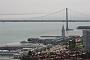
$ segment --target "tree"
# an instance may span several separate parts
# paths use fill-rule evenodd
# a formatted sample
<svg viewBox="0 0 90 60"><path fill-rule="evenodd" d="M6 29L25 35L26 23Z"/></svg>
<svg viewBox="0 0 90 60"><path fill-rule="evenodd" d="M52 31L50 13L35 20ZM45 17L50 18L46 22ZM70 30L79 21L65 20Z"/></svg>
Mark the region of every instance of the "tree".
<svg viewBox="0 0 90 60"><path fill-rule="evenodd" d="M75 39L71 40L69 42L69 48L70 50L75 49L76 45Z"/></svg>

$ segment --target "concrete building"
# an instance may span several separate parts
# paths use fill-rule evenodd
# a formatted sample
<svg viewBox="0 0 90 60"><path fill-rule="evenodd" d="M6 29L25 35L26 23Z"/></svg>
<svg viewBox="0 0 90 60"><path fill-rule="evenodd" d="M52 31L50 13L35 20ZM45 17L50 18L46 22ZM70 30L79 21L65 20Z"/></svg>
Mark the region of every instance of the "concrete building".
<svg viewBox="0 0 90 60"><path fill-rule="evenodd" d="M86 51L89 52L90 52L90 26L80 26L76 29L82 29L83 31L83 43Z"/></svg>
<svg viewBox="0 0 90 60"><path fill-rule="evenodd" d="M83 41L85 48L86 51L89 52L90 52L90 29L87 29L83 30Z"/></svg>

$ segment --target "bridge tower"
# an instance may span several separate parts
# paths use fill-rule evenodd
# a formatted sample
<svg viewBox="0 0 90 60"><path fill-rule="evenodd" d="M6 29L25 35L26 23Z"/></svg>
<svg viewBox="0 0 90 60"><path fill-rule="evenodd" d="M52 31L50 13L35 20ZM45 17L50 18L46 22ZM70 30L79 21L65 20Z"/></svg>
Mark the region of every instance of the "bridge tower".
<svg viewBox="0 0 90 60"><path fill-rule="evenodd" d="M69 30L68 25L68 8L66 8L66 31L68 31Z"/></svg>

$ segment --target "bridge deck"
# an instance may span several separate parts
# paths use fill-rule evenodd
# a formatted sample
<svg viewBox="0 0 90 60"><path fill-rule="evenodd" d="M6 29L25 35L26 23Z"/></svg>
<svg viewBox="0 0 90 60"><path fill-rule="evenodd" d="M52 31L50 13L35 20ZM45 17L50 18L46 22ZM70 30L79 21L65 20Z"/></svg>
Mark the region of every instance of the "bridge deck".
<svg viewBox="0 0 90 60"><path fill-rule="evenodd" d="M0 20L0 22L67 22L66 20ZM68 22L85 22L90 22L90 20L68 20Z"/></svg>

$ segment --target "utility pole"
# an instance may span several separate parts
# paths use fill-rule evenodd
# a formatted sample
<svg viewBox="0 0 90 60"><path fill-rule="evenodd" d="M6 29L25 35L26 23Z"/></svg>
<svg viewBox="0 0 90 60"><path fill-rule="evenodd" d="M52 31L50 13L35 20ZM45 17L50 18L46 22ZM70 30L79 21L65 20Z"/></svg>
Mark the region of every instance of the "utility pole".
<svg viewBox="0 0 90 60"><path fill-rule="evenodd" d="M66 8L66 31L68 31L69 30L68 25L68 8Z"/></svg>

